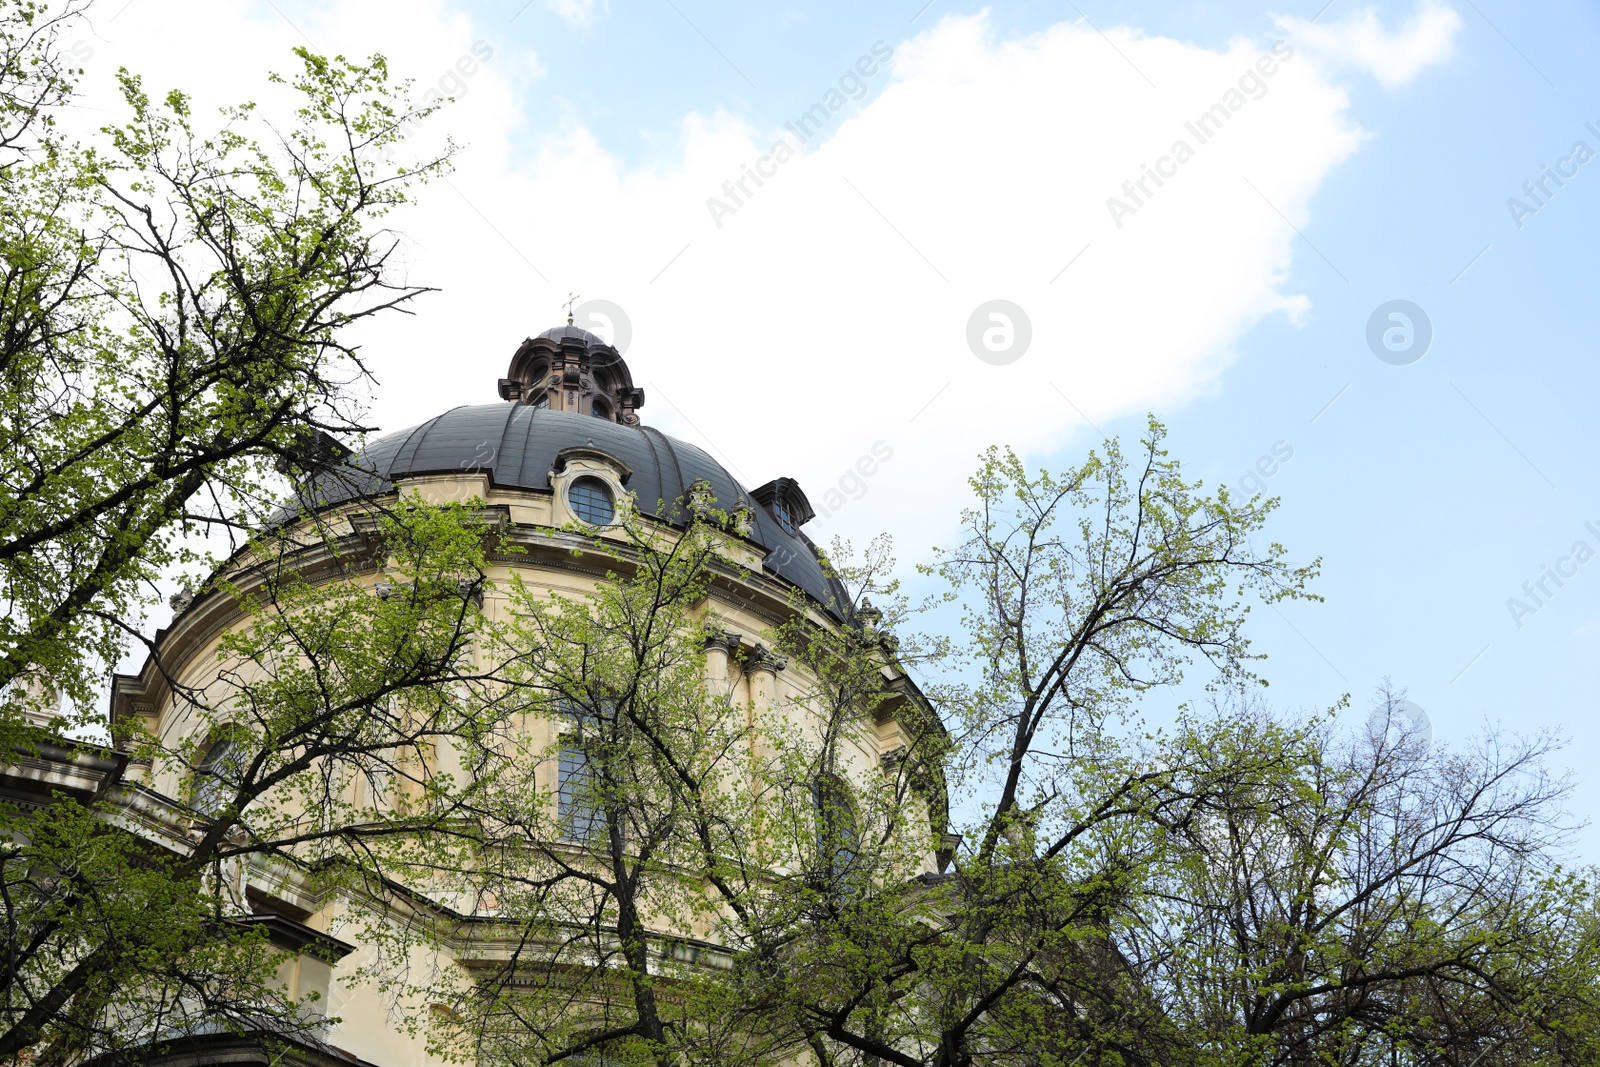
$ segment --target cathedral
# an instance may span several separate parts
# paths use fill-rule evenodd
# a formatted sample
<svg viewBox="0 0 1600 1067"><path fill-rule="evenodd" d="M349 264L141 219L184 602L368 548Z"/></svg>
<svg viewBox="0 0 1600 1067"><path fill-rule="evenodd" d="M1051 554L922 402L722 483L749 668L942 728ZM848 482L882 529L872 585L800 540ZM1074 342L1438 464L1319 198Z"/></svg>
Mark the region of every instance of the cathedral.
<svg viewBox="0 0 1600 1067"><path fill-rule="evenodd" d="M605 551L574 551L572 530L586 531L590 545L622 544L616 525L627 511L667 537L688 527L692 507L711 505L728 516L740 569L711 583L708 596L723 632L704 647L705 679L736 705L786 717L798 733L811 729L806 695L816 687L803 666L775 651L764 637L799 609L825 627L861 626L848 612L849 599L804 531L815 512L795 479L780 476L748 489L703 449L642 423L645 398L616 347L569 321L522 342L498 386L498 402L453 408L417 426L373 439L356 455L340 455L341 478L322 480L300 510L281 513L282 523L331 522L362 503L417 496L426 502L476 501L493 516L517 552L492 557L488 581L497 588L517 579L528 588L579 597L606 577ZM137 725L167 752L196 752L192 767L47 744L33 760L5 769L3 788L14 803L45 804L51 794L105 798L151 846L181 855L206 825L209 775L228 762L227 741L210 743L196 732L212 728L187 711L181 692L204 692L214 681L220 639L250 622L237 599L208 585L198 594L174 598L175 617L157 634L140 671L115 677L109 702L112 723ZM341 923L342 901L308 891L290 871L259 862L238 871L239 921L261 926L287 959L279 973L291 996L314 994L323 1023L283 1043L235 1030L190 1034L163 1047L157 1062L168 1064L373 1064L400 1067L436 1062L422 1036L397 1025L390 1002L359 970L374 958L357 924ZM885 639L880 676L888 694L865 731L846 746L844 775L881 777L909 748L920 725L938 720ZM576 773L564 751L546 770L551 805L568 805L567 777ZM933 834L920 868L930 878L945 868L955 842ZM925 803L928 826L944 822L942 787ZM469 939L455 947L443 966L465 966L476 949ZM374 585L382 575L356 569L337 580Z"/></svg>

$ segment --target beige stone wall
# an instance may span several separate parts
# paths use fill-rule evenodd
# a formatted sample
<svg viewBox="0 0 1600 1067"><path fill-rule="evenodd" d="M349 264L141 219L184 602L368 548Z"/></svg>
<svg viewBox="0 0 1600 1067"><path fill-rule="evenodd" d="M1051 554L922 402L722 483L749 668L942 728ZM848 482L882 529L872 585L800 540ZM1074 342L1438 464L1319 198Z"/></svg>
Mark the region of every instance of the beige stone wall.
<svg viewBox="0 0 1600 1067"><path fill-rule="evenodd" d="M384 1067L419 1067L430 1062L420 1039L404 1033L392 1015L392 1004L374 987L349 981L357 969L372 962L371 946L362 946L330 971L313 962L299 964L289 981L325 989L327 1013L343 1019L328 1035L332 1045ZM706 653L705 676L716 690L728 693L735 706L780 717L785 729L814 742L820 737L821 721L804 703L814 681L793 661L780 670L743 669L723 650L714 647ZM532 539L557 535L552 525L567 521L557 494L491 492L485 477L419 479L409 487L431 502L479 498L508 510L515 532ZM176 675L182 686L199 688L211 697L221 696L224 688L216 678L218 641L227 628L247 626L249 621L223 605L197 606L167 636L167 645L183 649ZM746 651L782 616L784 588L760 571L761 558L747 546L734 543L754 577L739 598L718 594L710 605L726 630L742 634ZM881 758L908 743L910 734L891 718L851 739L846 748L849 776L864 781L883 772ZM488 577L502 589L514 573L533 588L579 598L594 588L597 577L574 570L521 562L498 564ZM183 739L204 740L195 734L206 726L168 689L144 715L169 751L180 749ZM171 761L130 771L155 791L174 797L183 795L191 769ZM331 900L304 921L312 928L350 940L354 934L343 901ZM254 873L251 880L257 900L280 901L290 913L304 904L286 887ZM529 720L535 744L549 746L556 742L556 725L546 720ZM490 590L484 608L493 617L508 611L507 597ZM545 786L554 792L557 767L547 759ZM379 579L374 571L348 580L372 584ZM936 869L932 854L925 858L924 870ZM706 929L680 932L704 938ZM817 622L831 625L820 612L813 613ZM418 958L414 964L428 967L433 961Z"/></svg>

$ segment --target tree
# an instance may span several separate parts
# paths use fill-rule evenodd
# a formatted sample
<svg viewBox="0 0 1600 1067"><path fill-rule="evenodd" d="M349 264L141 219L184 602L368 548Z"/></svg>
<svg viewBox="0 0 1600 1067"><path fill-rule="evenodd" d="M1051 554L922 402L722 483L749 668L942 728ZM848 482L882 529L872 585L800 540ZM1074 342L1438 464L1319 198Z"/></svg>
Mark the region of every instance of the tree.
<svg viewBox="0 0 1600 1067"><path fill-rule="evenodd" d="M1569 785L1544 770L1554 746L1551 738L1518 739L1492 732L1454 753L1415 734L1348 737L1326 722L1285 728L1261 711L1248 709L1232 718L1234 736L1209 748L1213 760L1226 763L1242 744L1282 744L1289 755L1280 774L1256 778L1210 798L1202 815L1175 829L1170 858L1159 865L1116 941L1129 965L1187 1045L1208 1054L1207 1062L1256 1065L1433 1063L1453 1065L1574 1064L1595 1062L1600 1050L1593 1023L1600 985L1600 931L1596 927L1596 892L1590 876L1563 870L1555 859L1565 832L1560 805ZM1390 712L1399 695L1379 693L1376 711Z"/></svg>
<svg viewBox="0 0 1600 1067"><path fill-rule="evenodd" d="M400 504L384 515L361 509L340 539L325 539L305 523L258 541L218 577L216 596L232 599L243 619L221 637L215 673L200 686L183 686L175 671L165 677L194 728L169 741L121 721L115 726L129 759L148 763L168 799L151 806L118 791L86 798L61 795L37 810L0 810L0 889L4 978L0 985L0 1055L10 1060L30 1049L39 1063L57 1066L97 1052L132 1060L158 1051L166 1041L222 1028L278 1038L314 1036L324 1022L314 997L292 997L277 973L285 955L269 946L265 927L247 922L246 874L268 870L308 894L362 895L405 876L386 864L388 838L425 839L433 856L462 851L478 839L456 829L492 778L451 758L508 731L524 710L480 658L485 555L498 541L481 517L460 506L433 508Z"/></svg>
<svg viewBox="0 0 1600 1067"><path fill-rule="evenodd" d="M410 107L379 56L364 64L299 52L301 71L286 83L301 103L287 123L269 123L249 103L225 110L221 127L204 130L179 91L153 101L136 75L120 74L127 119L85 142L65 136L55 119L71 102L77 73L63 58L59 39L86 8L0 0L0 576L8 599L0 627L0 744L19 756L60 741L32 723L65 694L79 712L54 724L112 738L122 755L84 745L78 756L181 768L176 822L133 834L118 796L60 794L38 812L8 806L1 814L0 1059L31 1055L52 1064L220 1022L299 1031L306 1025L272 978L278 959L259 929L240 924L239 865L269 857L311 877L344 870L375 878L363 839L439 826L454 782L424 770L441 730L471 734L444 695L481 677L467 664L482 573L470 550L484 535L467 516L404 509L369 521L365 543L416 582L402 599L313 588L304 568L346 558L352 534L270 518L294 478L324 471L345 453L332 434L358 431L364 362L346 338L353 322L403 308L425 289L397 281L383 218L448 163L448 154L408 171L382 163L405 123L433 110ZM217 534L236 551L208 595L238 597L256 620L224 641L225 653L248 667L182 699L230 754L190 779L197 752L113 723L89 706L104 672L134 640L159 653L137 628L158 580L209 561L201 542ZM415 784L416 800L361 821L340 797L353 773Z"/></svg>
<svg viewBox="0 0 1600 1067"><path fill-rule="evenodd" d="M814 723L812 692L794 703L734 700L725 677L707 674L706 648L728 649L729 638L709 594L715 582L746 578L727 516L703 508L684 531L663 530L631 513L604 538L576 529L575 557L606 572L584 596L510 582L495 660L536 711L521 740L477 757L494 786L477 795L476 843L468 859L435 851L426 840L395 841L417 884L435 886L429 920L396 925L397 894L372 898L365 936L385 949L370 973L413 1009L413 1026L428 1029L434 1052L483 1064L576 1062L729 1064L778 1062L790 1053L793 1031L772 1026L740 975L759 972L766 981L783 961L798 890L812 908L850 895L859 867L920 855L928 837L890 796L893 783L862 788L837 756L839 744L858 735L884 693L885 653L878 635L821 621L816 606L796 598L790 623L769 637L828 669L808 676L834 694L839 713ZM421 945L462 963L419 975L403 966ZM732 665L750 674L776 669L779 653L758 644Z"/></svg>
<svg viewBox="0 0 1600 1067"><path fill-rule="evenodd" d="M0 3L0 578L8 598L0 629L0 685L7 694L2 721L63 693L83 707L95 694L98 672L119 659L156 581L199 559L191 534L245 535L269 514L283 487L274 470L322 466L337 448L329 435L361 430L356 389L368 371L347 338L351 323L401 308L425 290L397 281L391 261L396 239L377 224L448 160L440 157L408 172L376 162L408 118L427 113L407 106L380 56L365 65L299 52L302 69L290 82L302 105L280 132L247 104L226 110L219 129L201 130L181 92L153 100L135 74L120 74L127 119L86 144L62 135L54 118L70 101L76 74L62 58L59 36L84 10L74 3L52 14L30 0Z"/></svg>
<svg viewBox="0 0 1600 1067"><path fill-rule="evenodd" d="M1247 608L1231 598L1234 588L1272 600L1301 595L1315 568L1289 567L1276 544L1259 554L1250 547L1272 505L1204 495L1161 450L1163 429L1152 421L1139 465L1129 464L1114 442L1063 476L1030 475L1013 454L990 449L972 483L978 506L965 514L966 539L928 570L949 584L948 601L961 603L965 636L947 662L958 678L933 689L935 703L953 726L948 774L977 816L948 877L909 895L918 906L857 917L846 912L829 924L806 968L816 978L792 984L798 1017L814 1030L822 1062L933 1064L1072 1062L1090 1052L1141 1062L1137 1041L1159 1021L1147 997L1127 975L1109 938L1116 915L1154 858L1164 828L1186 822L1219 784L1183 750L1165 745L1158 756L1122 741L1113 728L1142 695L1180 680L1189 657L1203 656L1226 678L1248 677ZM1252 759L1269 766L1277 753L1265 750Z"/></svg>
<svg viewBox="0 0 1600 1067"><path fill-rule="evenodd" d="M482 1062L542 1062L598 1054L607 1062L673 1063L676 1048L724 1041L728 1035L690 1023L702 983L672 966L673 946L693 943L685 932L706 926L709 906L694 875L735 879L745 838L726 804L743 792L732 780L749 732L740 709L706 683L703 647L709 622L700 612L720 545L715 527L699 522L665 545L635 516L622 525L626 545L606 544L588 534L578 554L613 567L585 598L529 587L515 577L507 590L510 619L502 652L518 684L535 695L537 728L497 754L496 787L483 809L473 867L451 869L419 853L412 860L451 881L466 876L475 900L492 902L485 917L496 933L474 935L509 944L498 966L448 972L427 999L445 998L455 1013L447 1037L466 1029L473 1040L442 1052L473 1055ZM396 952L410 948L402 935Z"/></svg>
<svg viewBox="0 0 1600 1067"><path fill-rule="evenodd" d="M1196 1066L1590 1063L1599 985L1593 876L1559 866L1564 786L1543 771L1552 743L1490 735L1460 755L1412 739L1346 738L1326 720L1276 719L1259 710L1241 596L1304 597L1317 566L1290 567L1278 545L1251 548L1274 503L1203 494L1162 451L1163 428L1152 421L1139 464L1128 464L1114 442L1067 475L1029 474L1013 454L991 450L975 478L965 540L931 567L963 614L965 637L943 662L957 677L932 690L953 731L945 765L967 836L948 877L896 884L891 867L867 873L867 883L896 888L871 905L798 913L783 944L784 980L772 984L775 1023L804 1036L819 1064ZM1244 698L1181 714L1171 731L1142 734L1130 715L1200 656L1211 666L1215 690Z"/></svg>

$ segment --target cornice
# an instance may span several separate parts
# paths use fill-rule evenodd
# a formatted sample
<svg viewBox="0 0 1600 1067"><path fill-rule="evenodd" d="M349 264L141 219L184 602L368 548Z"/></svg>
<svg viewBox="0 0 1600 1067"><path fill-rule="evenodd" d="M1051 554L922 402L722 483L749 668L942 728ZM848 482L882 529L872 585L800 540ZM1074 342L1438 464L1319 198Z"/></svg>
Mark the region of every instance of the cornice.
<svg viewBox="0 0 1600 1067"><path fill-rule="evenodd" d="M56 793L66 793L82 800L92 800L105 795L119 780L128 761L126 755L73 745L64 739L48 738L37 741L30 749L15 752L0 765L0 797L24 807L35 808L49 804Z"/></svg>
<svg viewBox="0 0 1600 1067"><path fill-rule="evenodd" d="M136 675L114 675L110 698L113 725L135 717L153 718L174 703L170 679L182 678L197 657L224 632L247 617L234 597L211 586L193 598L168 626L157 631L150 652ZM496 491L496 500L479 511L497 533L522 552L496 551L489 553L490 562L516 570L544 571L601 579L608 573L630 573L635 552L626 542L589 539L543 523L516 521L512 518L517 498L550 497L549 491L529 490L512 493ZM381 509L397 500L398 492L322 513L313 520L332 536L308 542L288 553L286 565L317 583L355 579L378 570L375 545L382 526ZM710 564L709 598L776 629L800 616L819 628L837 626L810 597L797 597L798 587L776 574L718 558ZM246 595L261 582L260 569L268 563L241 553L218 572ZM682 535L678 526L646 520L668 538Z"/></svg>

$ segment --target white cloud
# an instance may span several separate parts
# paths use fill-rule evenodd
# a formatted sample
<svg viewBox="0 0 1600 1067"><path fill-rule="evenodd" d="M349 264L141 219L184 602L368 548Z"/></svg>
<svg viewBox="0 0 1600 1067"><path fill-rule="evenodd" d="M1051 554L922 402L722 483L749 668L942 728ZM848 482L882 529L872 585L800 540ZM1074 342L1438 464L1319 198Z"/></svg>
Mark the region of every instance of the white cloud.
<svg viewBox="0 0 1600 1067"><path fill-rule="evenodd" d="M597 0L545 0L545 7L562 19L570 26L581 27L592 25L596 17L597 9L600 5Z"/></svg>
<svg viewBox="0 0 1600 1067"><path fill-rule="evenodd" d="M1414 15L1392 34L1384 28L1373 8L1321 25L1299 18L1279 18L1277 24L1310 51L1353 65L1375 77L1386 89L1393 90L1406 84L1424 69L1447 59L1453 54L1455 38L1462 26L1458 12L1436 0L1421 0Z"/></svg>
<svg viewBox="0 0 1600 1067"><path fill-rule="evenodd" d="M945 536L979 449L1002 442L1036 454L1091 436L1084 423L1168 408L1214 387L1237 339L1264 317L1309 307L1286 283L1300 228L1319 184L1360 142L1343 90L1300 51L1264 63L1272 42L1237 40L1221 51L1114 30L1115 50L1091 27L1065 24L1015 40L997 40L984 16L947 19L894 47L893 63L869 78L875 97L846 107L806 146L716 224L706 204L792 133L757 130L723 113L686 115L673 153L630 167L575 122L530 143L524 113L553 114L561 86L527 82L527 55L491 37L495 57L478 65L460 102L423 129L418 144L448 132L470 145L451 184L432 187L423 209L394 221L408 233L411 278L445 290L363 337L382 382L374 414L389 429L423 419L453 404L495 402L494 383L522 338L557 322L568 290L622 304L635 326L628 362L648 394L645 421L710 448L751 486L781 474L796 476L818 504L880 440L893 450L859 498L807 529L816 537L894 530L912 555ZM261 95L259 71L279 66L298 37L279 22L250 23L245 3L223 0L178 19L151 17L157 0L146 0L146 16L96 67L125 63L204 90L213 101ZM355 54L384 50L396 70L431 86L487 34L437 0L395 0L382 21L346 0L303 28L323 48ZM1008 367L980 363L964 341L969 314L993 297L1021 304L1033 322L1032 348ZM1227 116L1203 143L1188 129L1217 104ZM1112 196L1138 207L1117 226L1107 205ZM1181 139L1194 154L1179 166L1166 159ZM834 84L819 84L804 99L823 101ZM1158 188L1142 168L1171 169ZM1144 180L1136 205L1123 188Z"/></svg>

